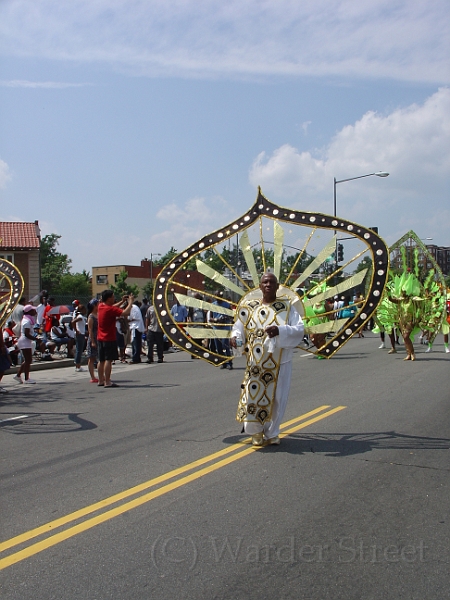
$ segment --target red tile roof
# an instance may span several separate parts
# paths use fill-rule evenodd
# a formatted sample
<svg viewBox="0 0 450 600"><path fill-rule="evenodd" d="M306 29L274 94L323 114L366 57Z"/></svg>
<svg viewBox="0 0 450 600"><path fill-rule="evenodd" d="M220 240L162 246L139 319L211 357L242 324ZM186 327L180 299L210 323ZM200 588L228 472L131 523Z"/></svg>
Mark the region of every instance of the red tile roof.
<svg viewBox="0 0 450 600"><path fill-rule="evenodd" d="M0 222L0 249L8 249L12 250L27 249L34 249L40 247L40 231L38 221L32 223L22 222Z"/></svg>

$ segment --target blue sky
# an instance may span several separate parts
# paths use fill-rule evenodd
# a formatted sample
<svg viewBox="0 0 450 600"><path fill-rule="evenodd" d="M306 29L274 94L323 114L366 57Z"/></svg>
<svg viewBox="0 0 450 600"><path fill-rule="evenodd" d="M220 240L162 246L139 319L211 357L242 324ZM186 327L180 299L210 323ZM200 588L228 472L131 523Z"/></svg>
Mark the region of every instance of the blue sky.
<svg viewBox="0 0 450 600"><path fill-rule="evenodd" d="M254 202L258 184L272 202L297 209L333 213L333 178L342 179L382 170L391 173L387 179L372 177L337 185L337 214L368 226L376 225L389 244L411 229L441 245L450 246L450 66L450 6L447 0L369 0L362 5L352 0L242 0L238 1L146 0L3 0L0 4L0 189L4 220L40 221L43 234L61 234L60 249L72 258L74 271L112 263L138 264L141 259L175 246L180 251L202 236L242 214Z"/></svg>

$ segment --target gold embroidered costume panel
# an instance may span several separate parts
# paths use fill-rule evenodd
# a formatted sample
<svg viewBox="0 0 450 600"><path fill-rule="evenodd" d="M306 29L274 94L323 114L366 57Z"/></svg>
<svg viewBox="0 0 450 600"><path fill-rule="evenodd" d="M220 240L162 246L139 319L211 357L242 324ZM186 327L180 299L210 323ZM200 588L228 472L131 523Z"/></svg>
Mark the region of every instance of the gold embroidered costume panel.
<svg viewBox="0 0 450 600"><path fill-rule="evenodd" d="M244 301L237 307L237 318L243 323L246 339L245 348L247 359L247 365L237 412L236 419L241 422L257 422L261 424L271 420L272 410L282 353L282 348L276 348L270 353L263 343L266 339L265 329L271 325L281 326L285 325L289 317L290 305L290 299L278 298L272 304L265 304L259 299Z"/></svg>

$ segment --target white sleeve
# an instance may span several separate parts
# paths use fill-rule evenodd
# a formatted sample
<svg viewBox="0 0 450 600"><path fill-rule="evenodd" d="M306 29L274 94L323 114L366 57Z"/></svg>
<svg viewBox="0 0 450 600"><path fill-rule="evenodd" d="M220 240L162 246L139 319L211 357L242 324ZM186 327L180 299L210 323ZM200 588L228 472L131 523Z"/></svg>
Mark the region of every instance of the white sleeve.
<svg viewBox="0 0 450 600"><path fill-rule="evenodd" d="M240 321L239 317L233 325L230 338L231 337L237 337L236 333L239 333L243 342L246 341L245 328L241 320Z"/></svg>
<svg viewBox="0 0 450 600"><path fill-rule="evenodd" d="M301 317L295 308L291 306L288 319L286 324L279 327L279 336L276 337L276 346L279 348L294 348L300 344L304 335L304 325Z"/></svg>

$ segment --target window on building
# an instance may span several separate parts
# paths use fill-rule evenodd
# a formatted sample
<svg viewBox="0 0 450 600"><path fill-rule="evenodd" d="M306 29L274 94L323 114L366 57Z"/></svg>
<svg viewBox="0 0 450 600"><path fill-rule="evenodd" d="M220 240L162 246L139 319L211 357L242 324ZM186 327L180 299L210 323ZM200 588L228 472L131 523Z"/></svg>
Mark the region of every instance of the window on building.
<svg viewBox="0 0 450 600"><path fill-rule="evenodd" d="M14 264L14 255L12 254L0 254L0 259L4 259Z"/></svg>
<svg viewBox="0 0 450 600"><path fill-rule="evenodd" d="M117 283L117 282L119 278L120 274L116 274L115 273L114 278L115 283Z"/></svg>
<svg viewBox="0 0 450 600"><path fill-rule="evenodd" d="M96 280L97 284L99 285L103 285L108 284L108 276L106 275L97 275Z"/></svg>

